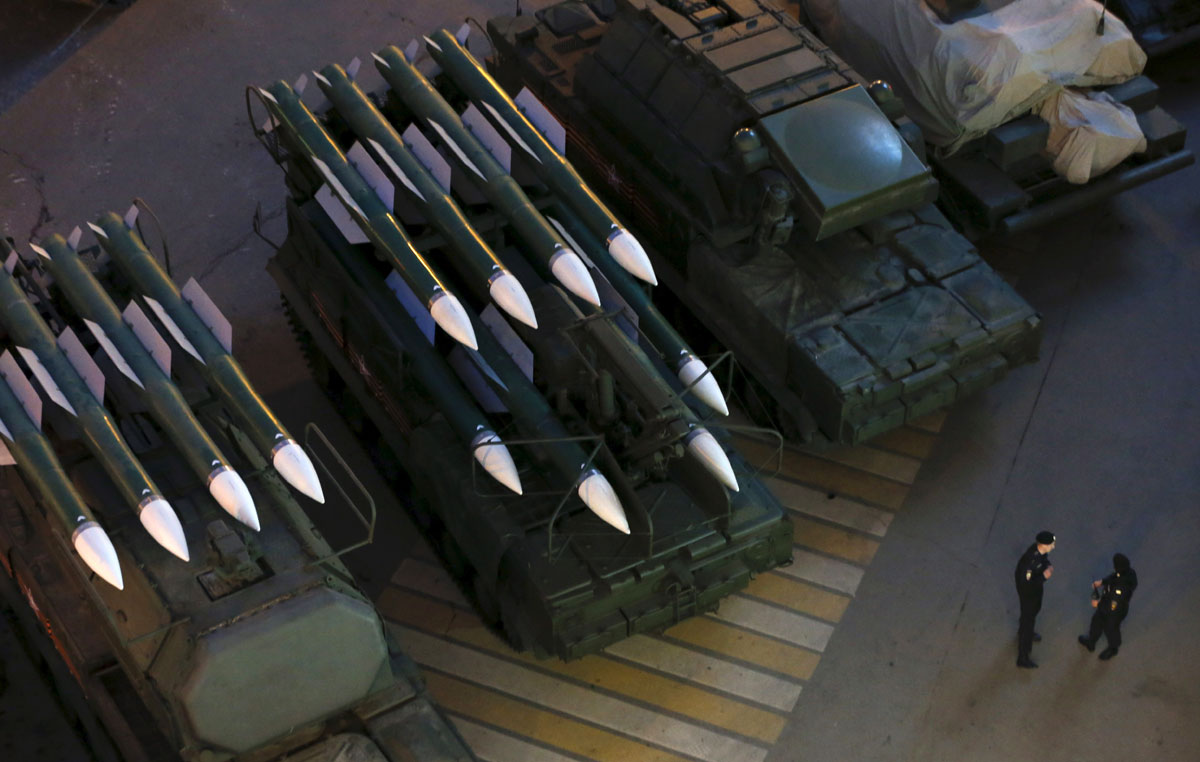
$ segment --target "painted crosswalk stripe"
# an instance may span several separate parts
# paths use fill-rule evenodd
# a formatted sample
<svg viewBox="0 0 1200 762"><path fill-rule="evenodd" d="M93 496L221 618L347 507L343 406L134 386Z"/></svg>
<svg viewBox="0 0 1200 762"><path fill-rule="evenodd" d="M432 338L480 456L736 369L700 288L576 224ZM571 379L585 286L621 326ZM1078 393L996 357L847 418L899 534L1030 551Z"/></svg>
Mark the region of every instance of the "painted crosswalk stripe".
<svg viewBox="0 0 1200 762"><path fill-rule="evenodd" d="M778 573L788 575L824 586L851 595L855 593L865 571L863 568L797 547L793 551L793 563L789 566L778 568Z"/></svg>
<svg viewBox="0 0 1200 762"><path fill-rule="evenodd" d="M677 719L556 678L550 677L487 654L451 643L404 626L392 624L391 629L408 653L419 663L431 668L487 687L544 707L548 707L602 727L612 729L637 739L675 752L711 762L761 762L766 756L766 749L710 730L697 724Z"/></svg>
<svg viewBox="0 0 1200 762"><path fill-rule="evenodd" d="M839 447L824 451L815 454L819 457L872 474L910 485L912 484L922 463L920 459L915 458L868 445L861 445L853 447Z"/></svg>
<svg viewBox="0 0 1200 762"><path fill-rule="evenodd" d="M743 592L745 595L775 603L788 609L833 623L839 621L850 600L848 597L817 588L802 581L772 571L759 576L750 582Z"/></svg>
<svg viewBox="0 0 1200 762"><path fill-rule="evenodd" d="M666 629L664 636L688 645L744 662L784 675L804 680L809 679L820 658L817 653L708 617L693 617Z"/></svg>
<svg viewBox="0 0 1200 762"><path fill-rule="evenodd" d="M792 515L791 519L794 527L794 540L796 544L864 566L870 563L879 547L879 542L855 533L816 521Z"/></svg>
<svg viewBox="0 0 1200 762"><path fill-rule="evenodd" d="M451 713L496 727L511 730L531 739L596 762L694 762L689 759L571 718L561 716L505 695L438 672L426 671L423 676L435 702ZM481 753L480 747L472 747L477 754Z"/></svg>
<svg viewBox="0 0 1200 762"><path fill-rule="evenodd" d="M688 680L787 712L791 711L802 690L802 684L692 650L661 639L644 636L635 636L606 647L605 653Z"/></svg>
<svg viewBox="0 0 1200 762"><path fill-rule="evenodd" d="M821 519L879 537L884 536L893 518L893 513L837 496L831 498L825 493L781 479L767 477L764 482L784 507L792 511Z"/></svg>
<svg viewBox="0 0 1200 762"><path fill-rule="evenodd" d="M885 433L876 437L871 440L872 446L910 456L922 461L930 455L937 440L937 434L932 432L908 426L904 426Z"/></svg>
<svg viewBox="0 0 1200 762"><path fill-rule="evenodd" d="M544 748L504 734L483 725L464 718L451 715L452 720L459 732L482 762L577 762L574 759Z"/></svg>
<svg viewBox="0 0 1200 762"><path fill-rule="evenodd" d="M527 654L518 654L489 630L470 612L456 610L442 603L397 589L381 609L389 622L404 625L518 662L543 672L548 672L669 712L702 719L707 724L757 740L769 743L777 739L786 723L786 718L773 712L755 707L705 688L596 655L588 656L569 662L554 660L539 660Z"/></svg>
<svg viewBox="0 0 1200 762"><path fill-rule="evenodd" d="M782 608L759 602L741 595L734 595L723 600L717 611L710 616L816 651L823 651L833 631L833 626Z"/></svg>

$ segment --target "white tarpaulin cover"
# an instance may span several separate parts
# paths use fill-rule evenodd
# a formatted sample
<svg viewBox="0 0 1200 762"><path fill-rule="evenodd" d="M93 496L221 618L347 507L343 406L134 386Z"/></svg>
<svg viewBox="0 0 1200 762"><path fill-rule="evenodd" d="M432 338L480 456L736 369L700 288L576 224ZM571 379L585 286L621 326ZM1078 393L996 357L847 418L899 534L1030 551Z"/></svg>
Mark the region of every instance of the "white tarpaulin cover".
<svg viewBox="0 0 1200 762"><path fill-rule="evenodd" d="M1038 114L1051 125L1046 149L1054 158L1053 169L1071 183L1084 184L1092 177L1108 171L1133 153L1145 151L1146 140L1131 109L1102 92L1084 92L1064 88L1043 101Z"/></svg>
<svg viewBox="0 0 1200 762"><path fill-rule="evenodd" d="M1102 36L1096 33L1102 5L1091 0L982 0L993 11L947 24L922 0L804 0L810 17L828 45L867 77L886 79L905 103L909 115L921 126L927 139L946 153L1039 105L1068 86L1084 87L1119 83L1140 74L1147 58L1122 22L1109 12ZM1101 140L1110 132L1103 127L1092 136L1076 129L1074 141ZM1104 102L1096 101L1078 113L1101 113ZM1063 112L1062 99L1057 102L1039 110Z"/></svg>

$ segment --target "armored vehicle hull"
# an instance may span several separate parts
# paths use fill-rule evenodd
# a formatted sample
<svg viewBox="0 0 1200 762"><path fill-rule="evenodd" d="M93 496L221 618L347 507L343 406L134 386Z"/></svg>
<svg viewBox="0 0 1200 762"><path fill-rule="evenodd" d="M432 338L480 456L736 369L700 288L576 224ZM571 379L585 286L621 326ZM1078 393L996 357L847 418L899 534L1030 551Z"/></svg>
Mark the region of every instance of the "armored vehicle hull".
<svg viewBox="0 0 1200 762"><path fill-rule="evenodd" d="M475 759L451 726L427 698L412 662L394 645L376 611L264 457L186 361L177 358L173 380L207 433L245 480L262 529L257 532L232 520L190 468L187 457L149 415L140 379L120 354L89 341L85 351L101 359L108 385L100 395L112 423L178 515L184 546L170 553L140 527L138 516L82 440L81 429L53 391L44 408L24 396L34 424L40 423L70 483L58 492L47 491L45 469L21 462L0 472L0 593L46 667L65 706L98 760L272 760L283 758L327 762L346 759L347 749L372 762L418 758L463 762ZM113 540L120 569L107 583L92 575L71 546L73 537L55 518L60 497L76 492ZM37 300L43 319L56 333L77 317L56 284L44 292L48 274L17 264L16 275ZM108 280L109 290L129 295L130 287ZM17 365L6 365L4 383L12 385Z"/></svg>
<svg viewBox="0 0 1200 762"><path fill-rule="evenodd" d="M663 282L699 321L692 341L706 334L735 354L752 380L743 387L743 407L802 442L861 442L1000 380L1010 368L1035 359L1040 339L1040 318L987 264L931 203L937 188L919 157L924 145L887 90L873 89L796 21L764 3L694 4L676 9L648 2L562 3L531 16L493 18L487 26L496 51L490 69L508 92L530 89L565 126L568 153L593 186L637 224Z"/></svg>

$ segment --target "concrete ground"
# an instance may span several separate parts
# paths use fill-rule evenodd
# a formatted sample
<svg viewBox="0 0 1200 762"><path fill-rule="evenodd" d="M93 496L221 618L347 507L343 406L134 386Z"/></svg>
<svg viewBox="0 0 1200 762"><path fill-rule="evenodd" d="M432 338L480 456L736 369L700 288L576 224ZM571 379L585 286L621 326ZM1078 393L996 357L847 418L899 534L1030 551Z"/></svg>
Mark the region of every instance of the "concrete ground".
<svg viewBox="0 0 1200 762"><path fill-rule="evenodd" d="M785 761L1089 759L1200 760L1200 655L1189 635L1200 628L1199 556L1200 422L1194 390L1199 386L1200 173L1193 167L1034 233L983 247L1045 319L1046 335L1041 362L1015 372L1000 385L955 407L768 760ZM512 10L512 2L449 0L439 3L270 0L198 4L175 0L139 0L52 71L19 81L23 93L0 117L0 230L19 241L69 230L108 209L122 211L135 195L147 199L164 223L176 277L196 276L234 323L235 351L267 400L295 430L314 417L361 464L361 450L307 376L263 267L272 250L251 233L251 216L261 203L268 237L282 239L282 176L250 133L242 89L352 57L438 26ZM1074 642L1089 617L1088 586L1118 549L1130 556L1141 580L1118 658L1103 664ZM1034 655L1040 670L1015 670L1016 601L1010 575L1017 556L1043 527L1060 535ZM354 557L369 590L383 585L393 559L417 540L376 478L369 480L387 523L374 547ZM1195 74L1200 52L1192 48L1154 66L1167 109L1200 130ZM349 521L328 512L321 518L335 542L354 533Z"/></svg>

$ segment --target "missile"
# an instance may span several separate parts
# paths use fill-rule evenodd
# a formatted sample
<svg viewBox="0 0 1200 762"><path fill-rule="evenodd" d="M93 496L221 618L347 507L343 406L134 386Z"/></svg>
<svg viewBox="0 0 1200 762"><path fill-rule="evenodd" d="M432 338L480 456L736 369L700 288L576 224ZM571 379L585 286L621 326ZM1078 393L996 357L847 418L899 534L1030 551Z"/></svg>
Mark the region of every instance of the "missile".
<svg viewBox="0 0 1200 762"><path fill-rule="evenodd" d="M562 197L580 215L591 234L604 241L608 252L624 269L644 281L657 284L652 265L642 246L591 190L566 159L561 148L557 150L531 122L527 115L536 110L541 118L554 119L530 93L531 101L523 112L458 40L446 30L440 30L427 39L429 53L437 63L468 96L491 114L517 144L534 159L531 163L535 172L543 182Z"/></svg>
<svg viewBox="0 0 1200 762"><path fill-rule="evenodd" d="M345 272L348 278L359 286L370 302L363 307L375 311L382 326L393 335L392 345L403 346L408 355L409 365L426 392L438 402L438 408L456 434L472 451L473 456L490 476L518 495L523 494L519 473L507 448L438 351L434 349L375 270L362 255L349 247L330 244L334 259Z"/></svg>
<svg viewBox="0 0 1200 762"><path fill-rule="evenodd" d="M421 116L434 132L438 133L467 170L476 175L482 192L493 206L510 221L535 263L548 270L571 293L598 307L600 302L594 281L578 254L549 224L506 170L465 126L460 118L420 73L410 65L403 53L393 46L376 55L376 65L392 88L413 112ZM393 154L384 140L377 138L388 154ZM348 116L353 126L355 120Z"/></svg>
<svg viewBox="0 0 1200 762"><path fill-rule="evenodd" d="M695 427L683 439L689 453L700 461L702 465L721 481L726 487L735 492L741 491L730 462L724 450L716 439L707 429L700 427Z"/></svg>
<svg viewBox="0 0 1200 762"><path fill-rule="evenodd" d="M53 334L13 277L6 270L0 274L0 320L49 398L78 420L85 443L110 476L123 497L133 505L143 526L160 545L185 562L189 559L186 538L176 515L144 468L127 446L116 424L100 401L103 393L103 377L70 329L64 330L61 349ZM84 368L85 381L76 365Z"/></svg>
<svg viewBox="0 0 1200 762"><path fill-rule="evenodd" d="M4 436L0 449L7 453L47 504L53 517L58 520L83 562L100 577L118 589L123 589L123 577L116 552L105 530L99 525L74 487L47 439L40 430L41 400L7 349L0 357L0 374L5 379L0 384L0 435Z"/></svg>
<svg viewBox="0 0 1200 762"><path fill-rule="evenodd" d="M333 140L289 85L281 81L260 92L268 109L279 125L275 132L293 137L299 155L307 157L357 225L429 310L437 325L458 341L473 349L477 346L470 322L457 298L445 288L433 270L416 249L387 206L354 168Z"/></svg>
<svg viewBox="0 0 1200 762"><path fill-rule="evenodd" d="M638 328L659 352L684 386L709 408L724 416L729 415L728 407L719 385L709 368L697 356L664 316L660 313L647 294L625 271L601 255L599 244L589 237L579 217L570 209L558 209L563 221L551 217L551 222L560 227L568 240L574 241L574 235L578 233L585 242L580 247L639 318Z"/></svg>
<svg viewBox="0 0 1200 762"><path fill-rule="evenodd" d="M177 446L194 472L204 481L213 497L227 513L257 531L260 527L253 500L244 482L197 420L170 376L166 358L161 366L125 320L133 323L140 320L144 330L154 331L135 304L128 310L129 316L122 320L122 314L73 248L58 235L45 239L40 247L33 247L65 296L122 373L129 377L139 389L141 396L167 434Z"/></svg>
<svg viewBox="0 0 1200 762"><path fill-rule="evenodd" d="M242 421L255 445L268 453L273 466L282 477L297 490L318 502L324 502L322 487L311 460L254 390L232 353L227 335L223 344L193 306L200 304L215 309L197 284L189 283L190 304L139 239L118 214L106 213L95 224L89 223L104 248L126 276L144 296L147 303L177 343L198 361L201 372L209 386Z"/></svg>
<svg viewBox="0 0 1200 762"><path fill-rule="evenodd" d="M537 328L533 307L522 285L500 262L490 248L474 231L457 205L404 144L402 139L340 66L332 65L324 68L316 78L322 91L362 141L371 147L404 185L410 185L419 205L426 209L429 220L459 255L454 260L469 278L482 285L486 284L492 298L506 312L530 327ZM359 153L359 162L371 161L370 157ZM360 147L350 152L366 151Z"/></svg>

